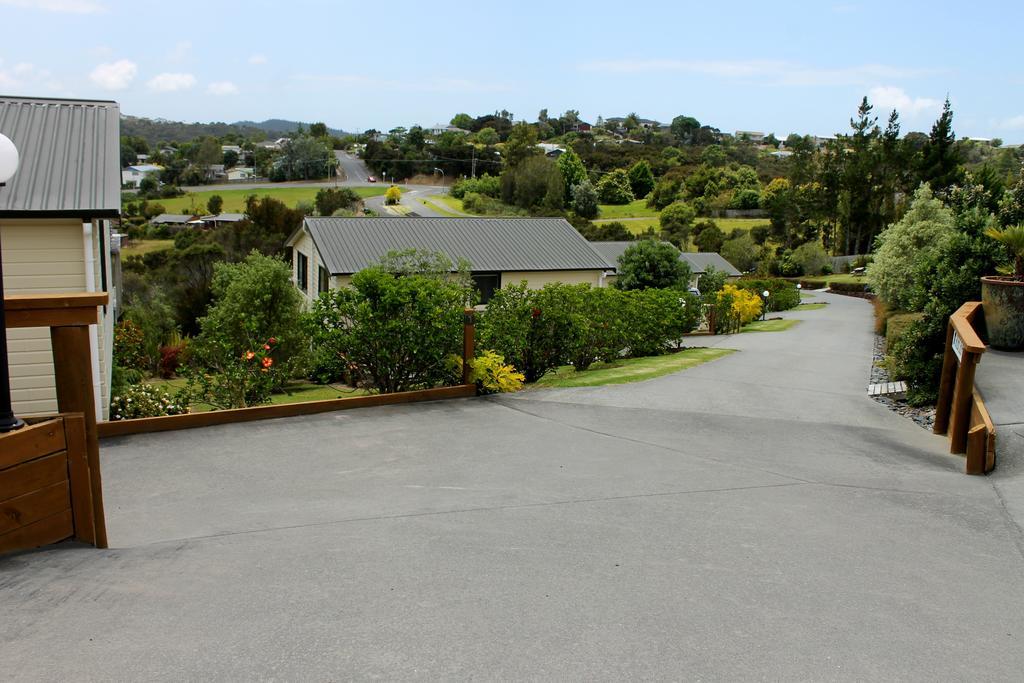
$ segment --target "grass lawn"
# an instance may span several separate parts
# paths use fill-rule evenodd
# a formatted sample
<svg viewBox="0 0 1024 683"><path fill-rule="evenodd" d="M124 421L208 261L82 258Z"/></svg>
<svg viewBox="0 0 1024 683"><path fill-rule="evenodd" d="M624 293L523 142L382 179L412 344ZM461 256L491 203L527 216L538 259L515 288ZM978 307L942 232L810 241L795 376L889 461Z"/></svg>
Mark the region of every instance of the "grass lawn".
<svg viewBox="0 0 1024 683"><path fill-rule="evenodd" d="M824 287L829 282L833 282L849 284L866 284L867 282L865 275L841 274L834 274L832 275L827 275L808 277L804 277L798 278L802 281L817 283Z"/></svg>
<svg viewBox="0 0 1024 683"><path fill-rule="evenodd" d="M602 220L611 219L648 217L657 217L659 212L655 209L646 206L646 199L638 199L628 204L622 205L609 205L605 204L599 205L600 211L599 215Z"/></svg>
<svg viewBox="0 0 1024 683"><path fill-rule="evenodd" d="M153 239L135 240L128 246L122 246L122 257L135 256L140 256L149 253L173 248L175 242L170 239L165 240Z"/></svg>
<svg viewBox="0 0 1024 683"><path fill-rule="evenodd" d="M770 319L762 321L754 321L748 324L741 329L741 333L754 332L775 332L788 330L798 324L801 321L792 319Z"/></svg>
<svg viewBox="0 0 1024 683"><path fill-rule="evenodd" d="M802 303L793 310L802 311L816 310L824 308L829 304L825 303L817 302L819 303Z"/></svg>
<svg viewBox="0 0 1024 683"><path fill-rule="evenodd" d="M577 372L573 366L563 366L541 378L534 386L539 387L575 387L630 383L650 379L689 368L731 354L735 350L727 349L698 347L685 349L681 351L660 356L626 359L609 364L597 363L584 372Z"/></svg>
<svg viewBox="0 0 1024 683"><path fill-rule="evenodd" d="M286 186L250 189L232 189L222 188L189 193L181 197L166 199L150 200L150 203L158 203L164 206L167 213L184 213L207 214L206 204L211 196L218 195L224 200L222 211L228 213L244 213L246 197L253 195L260 197L270 196L283 202L292 208L300 201L313 201L320 188L314 187L290 187ZM352 188L361 198L384 195L386 187L360 187Z"/></svg>
<svg viewBox="0 0 1024 683"><path fill-rule="evenodd" d="M419 202L428 208L449 217L462 217L464 213L457 213L463 211L461 200L445 195L441 196L432 196L428 199L424 198L418 198Z"/></svg>
<svg viewBox="0 0 1024 683"><path fill-rule="evenodd" d="M367 395L371 393L363 389L337 388L332 385L321 385L305 382L293 382L288 388L289 393L275 394L271 396L270 404L278 405ZM163 387L172 393L186 386L186 380L181 378L166 380L158 378L146 379L147 383ZM191 406L193 412L208 412L213 408L206 404L195 404Z"/></svg>
<svg viewBox="0 0 1024 683"><path fill-rule="evenodd" d="M640 235L645 233L651 226L657 234L660 230L660 226L658 216L653 217L621 221L626 228L628 230L635 235ZM605 219L602 214L602 217L592 222L598 225L616 221L621 219Z"/></svg>

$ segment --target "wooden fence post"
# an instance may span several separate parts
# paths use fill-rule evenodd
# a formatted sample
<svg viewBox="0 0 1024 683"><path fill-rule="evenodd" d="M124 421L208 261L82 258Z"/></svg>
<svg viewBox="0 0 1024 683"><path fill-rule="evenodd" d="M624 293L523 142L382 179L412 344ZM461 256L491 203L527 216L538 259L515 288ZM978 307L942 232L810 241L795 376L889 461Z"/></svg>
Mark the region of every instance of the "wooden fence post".
<svg viewBox="0 0 1024 683"><path fill-rule="evenodd" d="M933 428L933 434L945 434L948 430L953 397L952 395L958 369L957 359L952 348L954 329L953 320L949 320L947 331L943 363L940 384L936 406L936 413Z"/></svg>
<svg viewBox="0 0 1024 683"><path fill-rule="evenodd" d="M982 475L986 473L987 469L988 431L985 425L979 424L968 432L967 439L965 473L971 475Z"/></svg>
<svg viewBox="0 0 1024 683"><path fill-rule="evenodd" d="M949 432L950 438L950 452L954 454L966 453L967 444L967 434L970 424L970 417L971 403L973 399L974 377L979 355L965 350L956 374L956 382L953 394L950 416Z"/></svg>
<svg viewBox="0 0 1024 683"><path fill-rule="evenodd" d="M469 384L470 372L470 364L474 357L475 351L474 347L475 343L475 311L472 309L465 309L464 314L464 331L462 384Z"/></svg>

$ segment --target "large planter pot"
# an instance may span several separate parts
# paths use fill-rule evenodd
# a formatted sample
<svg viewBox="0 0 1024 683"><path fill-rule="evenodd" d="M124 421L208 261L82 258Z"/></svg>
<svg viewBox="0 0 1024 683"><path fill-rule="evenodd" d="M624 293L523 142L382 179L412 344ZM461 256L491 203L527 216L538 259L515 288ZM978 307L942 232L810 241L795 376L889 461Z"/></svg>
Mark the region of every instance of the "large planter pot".
<svg viewBox="0 0 1024 683"><path fill-rule="evenodd" d="M982 295L984 315L988 336L988 343L995 348L1007 350L1017 350L1024 349L1024 282L1006 277L988 276L982 278Z"/></svg>

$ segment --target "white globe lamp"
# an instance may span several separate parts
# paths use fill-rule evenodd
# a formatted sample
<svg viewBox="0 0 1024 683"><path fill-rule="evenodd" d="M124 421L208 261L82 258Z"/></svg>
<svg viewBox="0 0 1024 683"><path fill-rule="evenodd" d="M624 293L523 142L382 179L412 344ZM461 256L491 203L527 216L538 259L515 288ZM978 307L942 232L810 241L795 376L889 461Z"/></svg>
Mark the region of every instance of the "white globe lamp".
<svg viewBox="0 0 1024 683"><path fill-rule="evenodd" d="M17 149L13 142L6 136L0 133L0 185L4 184L12 178L17 170L19 163L19 154Z"/></svg>

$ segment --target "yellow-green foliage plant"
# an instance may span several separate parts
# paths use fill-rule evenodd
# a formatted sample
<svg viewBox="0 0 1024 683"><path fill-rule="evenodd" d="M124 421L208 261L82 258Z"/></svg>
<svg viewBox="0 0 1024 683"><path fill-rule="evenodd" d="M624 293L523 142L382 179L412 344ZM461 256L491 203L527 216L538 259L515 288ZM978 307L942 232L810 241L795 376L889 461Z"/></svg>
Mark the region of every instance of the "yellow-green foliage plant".
<svg viewBox="0 0 1024 683"><path fill-rule="evenodd" d="M516 370L513 366L505 363L503 356L493 351L485 350L470 362L470 381L477 383L483 394L518 392L522 387L525 379L524 375Z"/></svg>
<svg viewBox="0 0 1024 683"><path fill-rule="evenodd" d="M725 313L727 320L723 321L724 325L719 324L724 334L738 331L744 325L754 320L761 314L763 301L757 294L747 290L739 288L731 284L726 284L718 293L718 308Z"/></svg>

